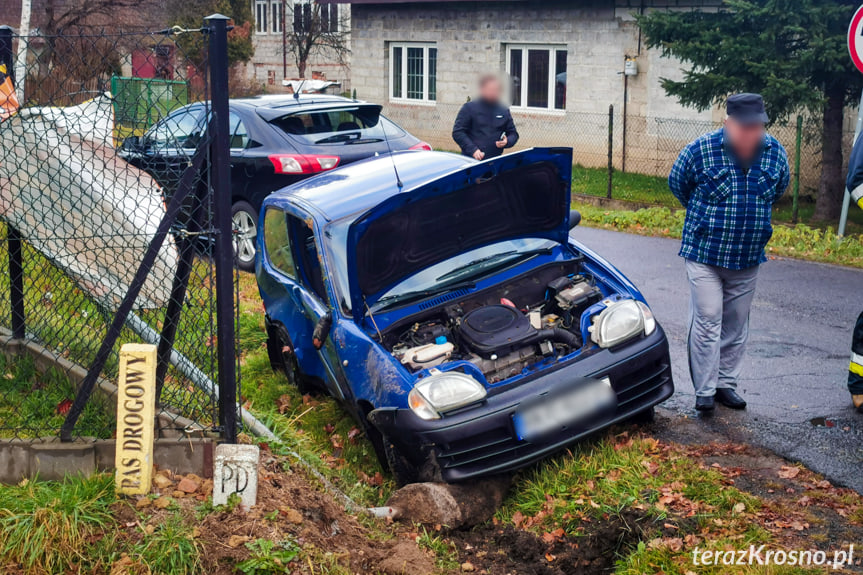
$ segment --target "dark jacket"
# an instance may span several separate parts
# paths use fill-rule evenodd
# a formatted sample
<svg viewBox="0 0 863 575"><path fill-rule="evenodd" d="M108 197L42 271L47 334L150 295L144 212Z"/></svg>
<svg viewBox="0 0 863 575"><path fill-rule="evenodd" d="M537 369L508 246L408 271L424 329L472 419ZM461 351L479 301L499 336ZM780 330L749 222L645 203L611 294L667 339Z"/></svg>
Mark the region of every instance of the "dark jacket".
<svg viewBox="0 0 863 575"><path fill-rule="evenodd" d="M458 113L453 129L452 136L464 155L472 157L477 149L482 150L485 154L486 159L499 156L503 153L503 149L497 147L495 143L501 139L501 134L505 132L508 140L506 148L513 147L518 140L518 136L511 113L507 108L498 104L492 104L480 99L466 103Z"/></svg>
<svg viewBox="0 0 863 575"><path fill-rule="evenodd" d="M863 209L863 137L859 137L854 146L849 159L849 169L846 182L846 186L850 193L853 201Z"/></svg>

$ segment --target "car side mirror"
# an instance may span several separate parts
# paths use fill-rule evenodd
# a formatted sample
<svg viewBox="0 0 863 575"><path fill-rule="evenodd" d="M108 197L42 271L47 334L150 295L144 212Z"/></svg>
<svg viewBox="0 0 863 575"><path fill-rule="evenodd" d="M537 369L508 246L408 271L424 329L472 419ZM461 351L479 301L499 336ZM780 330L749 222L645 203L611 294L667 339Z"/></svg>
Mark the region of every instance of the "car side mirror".
<svg viewBox="0 0 863 575"><path fill-rule="evenodd" d="M313 332L312 341L313 346L318 350L322 348L328 337L332 324L332 312L328 312L320 318L316 324Z"/></svg>
<svg viewBox="0 0 863 575"><path fill-rule="evenodd" d="M578 210L571 210L570 213L569 220L570 230L574 229L580 224L582 217Z"/></svg>
<svg viewBox="0 0 863 575"><path fill-rule="evenodd" d="M138 136L129 136L123 140L122 147L123 151L135 151L141 149L141 138Z"/></svg>

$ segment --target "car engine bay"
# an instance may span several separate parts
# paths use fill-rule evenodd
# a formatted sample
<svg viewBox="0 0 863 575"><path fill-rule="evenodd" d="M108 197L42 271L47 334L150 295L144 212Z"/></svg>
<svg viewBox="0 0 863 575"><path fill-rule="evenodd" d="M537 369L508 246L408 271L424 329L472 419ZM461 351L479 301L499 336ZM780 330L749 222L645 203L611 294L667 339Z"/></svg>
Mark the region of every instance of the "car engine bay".
<svg viewBox="0 0 863 575"><path fill-rule="evenodd" d="M579 270L569 271L567 264L555 264L550 267L483 292L472 294L464 299L442 304L390 327L382 336L382 344L411 372L429 369L450 361L463 360L474 364L486 377L489 383L497 383L518 374L531 365L548 358L565 356L583 347L580 321L582 312L605 297L592 276Z"/></svg>

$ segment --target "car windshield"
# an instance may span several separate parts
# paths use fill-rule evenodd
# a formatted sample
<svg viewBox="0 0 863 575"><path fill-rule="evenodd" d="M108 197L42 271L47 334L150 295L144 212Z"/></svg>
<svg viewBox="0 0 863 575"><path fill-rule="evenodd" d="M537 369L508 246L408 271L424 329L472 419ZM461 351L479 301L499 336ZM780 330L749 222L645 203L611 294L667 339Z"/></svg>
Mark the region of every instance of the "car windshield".
<svg viewBox="0 0 863 575"><path fill-rule="evenodd" d="M508 240L465 252L429 267L407 278L385 293L379 300L375 307L381 309L389 303L393 304L440 291L444 291L478 279L497 268L522 259L534 254L548 251L557 246L557 242L541 238L526 238L528 239ZM346 312L351 310L348 289L346 244L348 231L352 220L335 222L326 232L328 240L328 251L334 263L333 268L342 306Z"/></svg>
<svg viewBox="0 0 863 575"><path fill-rule="evenodd" d="M361 109L359 110L337 110L304 112L287 115L269 122L292 137L310 145L324 145L328 144L345 145L383 141L386 137L391 139L403 137L406 132L384 117Z"/></svg>

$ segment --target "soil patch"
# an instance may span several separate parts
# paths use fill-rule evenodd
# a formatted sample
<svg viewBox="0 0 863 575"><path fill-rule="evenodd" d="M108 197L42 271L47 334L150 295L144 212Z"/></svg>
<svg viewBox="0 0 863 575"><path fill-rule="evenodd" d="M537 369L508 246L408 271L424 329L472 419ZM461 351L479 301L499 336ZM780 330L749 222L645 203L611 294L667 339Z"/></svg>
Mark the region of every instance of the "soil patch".
<svg viewBox="0 0 863 575"><path fill-rule="evenodd" d="M248 511L238 507L232 510L212 511L199 520L200 507L210 494L199 492L184 494L175 487L183 478L166 472L170 480L159 492L160 497L148 504L129 500L115 504L115 515L122 528L121 535L135 543L172 515L179 513L187 518L187 524L194 527L194 538L200 547L203 571L209 575L235 575L237 563L252 557L252 552L246 544L261 538L276 542L288 541L300 546L309 557L326 556L357 573L378 573L384 575L430 575L434 573L434 561L430 554L418 547L415 541L385 525L366 527L354 516L349 514L332 496L325 492L300 469L284 469L287 460L262 453L262 463L259 469L258 504ZM163 498L169 498L169 504L163 509L155 503ZM297 572L305 572L305 565L297 563Z"/></svg>
<svg viewBox="0 0 863 575"><path fill-rule="evenodd" d="M508 525L504 526L489 524L467 532L453 532L450 539L458 546L460 559L466 569L495 575L590 575L614 571L616 554L635 545L645 537L644 517L633 511L627 511L602 523L583 536L544 537L531 532Z"/></svg>

